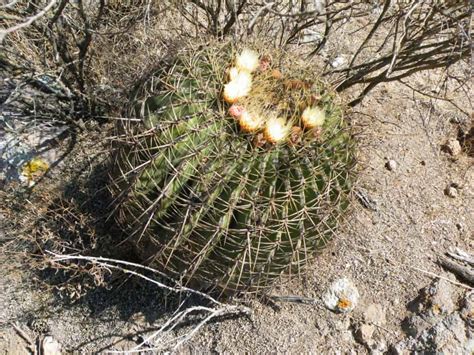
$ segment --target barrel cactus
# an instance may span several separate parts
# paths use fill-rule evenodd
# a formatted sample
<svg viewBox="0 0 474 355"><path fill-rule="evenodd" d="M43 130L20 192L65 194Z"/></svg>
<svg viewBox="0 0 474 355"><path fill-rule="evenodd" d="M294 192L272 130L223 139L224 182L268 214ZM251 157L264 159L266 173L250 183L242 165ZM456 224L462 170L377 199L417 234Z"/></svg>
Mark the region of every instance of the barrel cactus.
<svg viewBox="0 0 474 355"><path fill-rule="evenodd" d="M284 275L296 274L333 236L339 217L347 207L354 167L353 143L337 96L305 66L277 51L269 49L264 53L238 48L231 44L214 44L183 50L151 77L134 94L131 112L138 120L130 120L121 135L122 141L114 161L112 189L116 198L115 215L117 220L137 246L144 260L174 278L227 293L265 291Z"/></svg>

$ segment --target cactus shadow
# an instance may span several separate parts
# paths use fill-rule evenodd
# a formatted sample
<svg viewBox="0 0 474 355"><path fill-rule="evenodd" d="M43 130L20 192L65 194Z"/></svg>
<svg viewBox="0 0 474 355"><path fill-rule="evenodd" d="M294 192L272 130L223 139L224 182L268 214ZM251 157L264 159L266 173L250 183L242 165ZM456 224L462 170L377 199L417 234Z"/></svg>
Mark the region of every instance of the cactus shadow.
<svg viewBox="0 0 474 355"><path fill-rule="evenodd" d="M138 329L147 329L164 319L178 308L208 305L209 301L194 294L180 294L164 290L151 282L118 270L108 271L104 269L99 270L91 263L81 261L69 263L51 263L51 253L66 255L81 255L95 257L103 257L136 263L141 262L132 245L122 242L127 238L110 217L112 197L106 187L109 181L109 164L106 160L95 165L89 172L86 168L76 173L64 186L61 196L55 199L49 204L46 214L40 217L38 221L40 235L48 234L54 237L41 241L36 238L41 254L37 257L46 262L46 266L36 270L36 275L43 285L51 290L52 299L48 305L42 309L42 315L46 314L48 309L52 312L71 312L79 317L84 314L102 324L117 320L132 325L138 323ZM119 331L112 329L86 342L91 343L104 339L135 336L138 332L129 333L125 327ZM167 280L158 278L151 272L142 273L139 269L127 268L141 273L145 276L165 284ZM177 328L189 326L198 320L181 323ZM80 343L77 348L85 347L88 343Z"/></svg>

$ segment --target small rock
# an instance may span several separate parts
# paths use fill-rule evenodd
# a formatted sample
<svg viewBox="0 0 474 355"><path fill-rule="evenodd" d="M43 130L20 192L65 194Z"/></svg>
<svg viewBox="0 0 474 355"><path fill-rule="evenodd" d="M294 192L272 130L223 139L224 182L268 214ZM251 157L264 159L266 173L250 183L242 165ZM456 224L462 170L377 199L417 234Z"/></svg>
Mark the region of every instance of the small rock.
<svg viewBox="0 0 474 355"><path fill-rule="evenodd" d="M443 279L435 279L431 284L421 290L419 295L417 308L420 315L423 315L425 320L429 318L437 318L445 316L448 314L453 312L456 308L454 300L454 291L451 283Z"/></svg>
<svg viewBox="0 0 474 355"><path fill-rule="evenodd" d="M324 295L323 300L327 308L334 311L338 312L345 313L352 311L356 306L358 302L359 298L359 293L357 289L353 283L346 278L342 278L335 281Z"/></svg>
<svg viewBox="0 0 474 355"><path fill-rule="evenodd" d="M456 307L454 300L454 292L452 284L447 281L443 279L437 279L428 287L427 294L429 295L430 311L433 316L436 316L440 314L446 315L454 311Z"/></svg>
<svg viewBox="0 0 474 355"><path fill-rule="evenodd" d="M372 337L375 330L375 326L367 324L362 324L357 331L355 335L357 340L361 343L365 345L370 346L372 343Z"/></svg>
<svg viewBox="0 0 474 355"><path fill-rule="evenodd" d="M370 304L364 312L363 315L366 322L369 323L377 325L384 325L386 322L386 315L385 311L382 306L383 305L377 304Z"/></svg>
<svg viewBox="0 0 474 355"><path fill-rule="evenodd" d="M441 320L456 310L455 297L455 292L451 283L443 279L436 279L429 285L421 290L418 296L414 301L412 307L416 314L413 314L405 319L402 324L402 327L406 334L412 337L416 337L430 327L436 324Z"/></svg>
<svg viewBox="0 0 474 355"><path fill-rule="evenodd" d="M462 149L460 143L457 139L453 138L450 138L444 146L444 150L450 154L451 156L455 156L459 155L462 151Z"/></svg>
<svg viewBox="0 0 474 355"><path fill-rule="evenodd" d="M330 61L330 65L334 68L340 67L341 66L346 63L346 62L345 58L341 56L337 56L337 57Z"/></svg>
<svg viewBox="0 0 474 355"><path fill-rule="evenodd" d="M397 162L394 160L390 160L386 162L385 167L390 171L394 171L397 167Z"/></svg>
<svg viewBox="0 0 474 355"><path fill-rule="evenodd" d="M454 186L450 185L451 186L447 186L444 191L445 195L452 198L456 198L458 195L458 191Z"/></svg>
<svg viewBox="0 0 474 355"><path fill-rule="evenodd" d="M57 341L51 336L45 336L42 341L41 344L41 354L48 355L61 355L61 346L58 341Z"/></svg>

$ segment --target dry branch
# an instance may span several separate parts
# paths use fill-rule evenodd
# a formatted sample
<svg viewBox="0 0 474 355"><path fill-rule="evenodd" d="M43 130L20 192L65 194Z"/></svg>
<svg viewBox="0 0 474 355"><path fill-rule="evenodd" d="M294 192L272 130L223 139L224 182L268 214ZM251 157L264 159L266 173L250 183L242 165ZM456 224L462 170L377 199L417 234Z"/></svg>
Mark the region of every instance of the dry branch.
<svg viewBox="0 0 474 355"><path fill-rule="evenodd" d="M8 28L0 30L0 44L2 44L4 39L8 34L29 26L35 21L39 19L52 9L52 7L56 4L57 0L51 0L42 10L35 15L30 17L23 22ZM14 2L1 7L5 7L5 8L13 6L17 1L14 1Z"/></svg>
<svg viewBox="0 0 474 355"><path fill-rule="evenodd" d="M472 285L474 285L474 269L462 265L443 257L439 257L438 259L438 263L446 269L450 271L463 280L467 282Z"/></svg>
<svg viewBox="0 0 474 355"><path fill-rule="evenodd" d="M127 274L136 276L152 283L162 289L175 293L180 294L184 293L196 295L210 302L213 306L193 306L185 309L181 309L184 301L180 304L178 308L168 320L155 332L142 341L139 345L125 352L128 353L138 353L144 351L159 351L170 350L175 351L192 338L201 328L212 320L223 316L234 315L248 315L252 313L249 308L239 305L232 305L220 302L211 296L205 293L183 286L177 281L170 278L161 272L152 268L142 265L125 261L99 257L93 257L77 255L63 255L51 252L47 252L51 257L51 262L55 263L74 262L85 261L104 268L117 270ZM202 319L186 333L165 341L165 336L170 334L173 330L185 321L190 315L196 313L202 314ZM130 269L132 267L143 271L150 272L171 282L175 286L170 286L136 271ZM152 349L148 346L153 343ZM124 353L111 351L111 353Z"/></svg>
<svg viewBox="0 0 474 355"><path fill-rule="evenodd" d="M454 259L465 262L466 263L472 266L474 266L474 256L460 249L456 248L454 252L447 252L447 255Z"/></svg>

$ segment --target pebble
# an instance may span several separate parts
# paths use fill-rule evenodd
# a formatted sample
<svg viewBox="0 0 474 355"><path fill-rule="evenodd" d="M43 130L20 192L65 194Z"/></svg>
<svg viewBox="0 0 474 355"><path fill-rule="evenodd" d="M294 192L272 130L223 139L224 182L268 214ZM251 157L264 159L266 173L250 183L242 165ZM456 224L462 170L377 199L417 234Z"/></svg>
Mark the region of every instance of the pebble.
<svg viewBox="0 0 474 355"><path fill-rule="evenodd" d="M51 336L45 336L41 343L41 348L42 352L41 353L45 355L61 355L61 347L60 343Z"/></svg>
<svg viewBox="0 0 474 355"><path fill-rule="evenodd" d="M337 56L337 57L333 59L330 63L330 65L334 68L340 67L341 66L346 63L346 62L345 58L341 56Z"/></svg>
<svg viewBox="0 0 474 355"><path fill-rule="evenodd" d="M388 170L390 171L394 171L397 167L397 162L394 160L390 160L388 161L387 161L385 165Z"/></svg>
<svg viewBox="0 0 474 355"><path fill-rule="evenodd" d="M457 139L453 138L450 138L444 146L445 149L450 155L455 156L459 155L462 151L462 149L460 143Z"/></svg>
<svg viewBox="0 0 474 355"><path fill-rule="evenodd" d="M362 324L356 332L355 336L358 341L363 344L370 346L372 343L372 339L375 329L376 328L372 325L366 324Z"/></svg>
<svg viewBox="0 0 474 355"><path fill-rule="evenodd" d="M456 198L458 196L458 192L456 188L455 187L450 185L451 186L446 187L444 193L445 191L445 195L452 198Z"/></svg>
<svg viewBox="0 0 474 355"><path fill-rule="evenodd" d="M454 296L455 292L451 283L443 279L436 279L429 286L424 293L425 299L429 299L430 303L430 316L446 315L452 313L456 309L456 305L454 301Z"/></svg>
<svg viewBox="0 0 474 355"><path fill-rule="evenodd" d="M323 296L324 303L328 309L341 313L347 313L353 310L356 306L359 300L359 293L357 289L353 283L346 278L342 278L335 281L329 288Z"/></svg>

